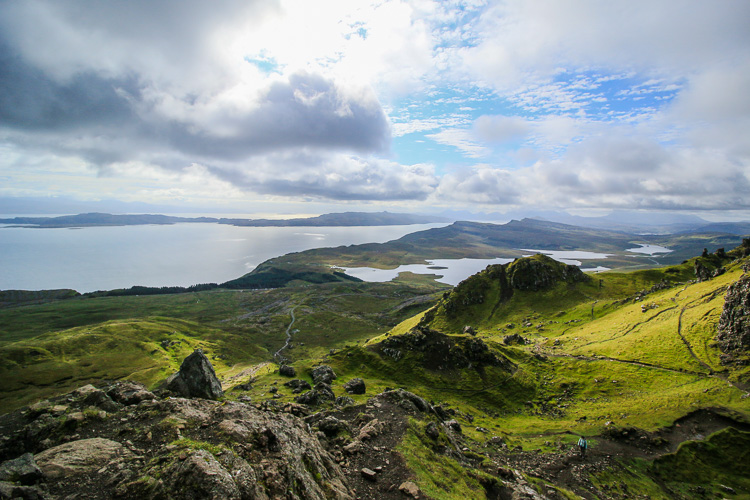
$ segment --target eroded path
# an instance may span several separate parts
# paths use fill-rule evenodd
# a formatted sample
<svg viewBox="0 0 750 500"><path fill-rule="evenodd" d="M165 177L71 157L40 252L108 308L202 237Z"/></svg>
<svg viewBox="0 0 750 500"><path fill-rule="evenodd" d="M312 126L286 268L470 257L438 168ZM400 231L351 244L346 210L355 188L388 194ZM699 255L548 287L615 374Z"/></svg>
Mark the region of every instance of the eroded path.
<svg viewBox="0 0 750 500"><path fill-rule="evenodd" d="M300 305L296 305L291 308L290 313L291 317L291 321L287 327L286 332L286 339L285 343L279 350L274 353L274 359L280 364L281 364L287 361L287 358L282 355L282 351L283 351L289 347L292 337L292 328L296 320L295 313L295 309Z"/></svg>

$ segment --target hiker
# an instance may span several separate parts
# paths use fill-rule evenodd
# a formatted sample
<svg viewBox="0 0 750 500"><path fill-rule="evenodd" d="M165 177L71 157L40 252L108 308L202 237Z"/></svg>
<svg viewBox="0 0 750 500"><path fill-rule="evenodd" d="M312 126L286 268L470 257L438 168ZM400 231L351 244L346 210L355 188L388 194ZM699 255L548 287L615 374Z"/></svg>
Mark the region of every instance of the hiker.
<svg viewBox="0 0 750 500"><path fill-rule="evenodd" d="M588 445L587 441L585 437L581 436L578 441L578 445L580 450L581 458L582 460L585 459L586 452Z"/></svg>

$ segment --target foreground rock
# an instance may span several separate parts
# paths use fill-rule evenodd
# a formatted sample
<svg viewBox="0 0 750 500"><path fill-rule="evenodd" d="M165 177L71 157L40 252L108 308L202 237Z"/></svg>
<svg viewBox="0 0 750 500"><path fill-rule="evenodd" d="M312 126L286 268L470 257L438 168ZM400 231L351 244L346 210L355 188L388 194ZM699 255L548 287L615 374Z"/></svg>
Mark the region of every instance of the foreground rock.
<svg viewBox="0 0 750 500"><path fill-rule="evenodd" d="M37 464L47 478L59 478L93 473L101 467L120 459L124 460L132 457L134 455L119 442L100 438L92 438L74 441L50 448L36 455L35 459Z"/></svg>
<svg viewBox="0 0 750 500"><path fill-rule="evenodd" d="M248 498L333 499L350 500L353 496L344 473L303 420L282 411L267 411L242 403L180 398L158 399L144 388L141 400L125 405L99 394L117 394L133 390L131 383L117 383L110 386L81 390L0 417L3 434L0 440L0 466L6 470L25 470L28 474L8 472L15 481L4 486L10 497L44 498L47 493L23 486L19 478L30 484L40 479L34 461L45 475L49 498L65 498L75 494L77 498ZM86 401L99 401L102 406L118 409L110 413Z"/></svg>
<svg viewBox="0 0 750 500"><path fill-rule="evenodd" d="M211 399L216 400L223 396L223 392L221 384L216 375L211 363L201 350L197 349L183 361L179 371L167 379L167 389L172 392L183 397Z"/></svg>

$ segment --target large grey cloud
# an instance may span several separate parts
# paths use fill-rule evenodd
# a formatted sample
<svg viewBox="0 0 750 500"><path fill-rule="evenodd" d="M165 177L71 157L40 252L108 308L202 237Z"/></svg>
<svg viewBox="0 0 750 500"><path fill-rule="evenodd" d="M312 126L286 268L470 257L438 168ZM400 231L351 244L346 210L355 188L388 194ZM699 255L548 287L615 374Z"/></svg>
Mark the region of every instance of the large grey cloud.
<svg viewBox="0 0 750 500"><path fill-rule="evenodd" d="M381 162L368 173L361 171L346 181L331 182L337 159L348 153L365 155L388 152L391 135L387 118L372 89L348 86L310 70L243 83L241 70L222 63L215 46L225 30L252 29L252 16L261 17L274 5L269 2L86 2L66 0L58 2L0 3L0 111L0 139L29 155L46 153L80 157L105 171L110 164L136 161L171 169L184 169L195 163L209 165L216 175L251 190L271 194L308 194L322 197L368 199L382 195L393 198L424 198L423 188L407 188L400 180L405 167L389 162ZM257 179L255 168L297 155L309 155L306 162L276 163L271 170L281 176L278 181ZM313 165L322 178L308 180Z"/></svg>
<svg viewBox="0 0 750 500"><path fill-rule="evenodd" d="M230 167L212 168L217 176L234 184L254 191L298 198L369 201L424 200L434 191L439 182L431 165L402 165L388 160L344 154L322 154L304 149L264 156L253 161L252 165L244 168Z"/></svg>

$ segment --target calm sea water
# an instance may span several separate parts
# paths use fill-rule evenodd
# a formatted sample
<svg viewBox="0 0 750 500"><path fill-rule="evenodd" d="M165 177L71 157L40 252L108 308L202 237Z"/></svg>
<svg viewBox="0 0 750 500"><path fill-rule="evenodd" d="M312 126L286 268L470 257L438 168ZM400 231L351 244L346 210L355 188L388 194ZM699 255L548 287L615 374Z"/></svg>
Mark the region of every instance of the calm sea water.
<svg viewBox="0 0 750 500"><path fill-rule="evenodd" d="M392 240L413 232L447 225L433 224L398 226L345 227L239 227L216 224L185 224L51 229L0 227L0 290L14 289L31 290L70 288L82 292L140 286L187 286L203 283L219 283L240 277L270 258L308 249L374 242L380 243Z"/></svg>

